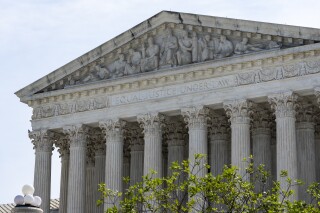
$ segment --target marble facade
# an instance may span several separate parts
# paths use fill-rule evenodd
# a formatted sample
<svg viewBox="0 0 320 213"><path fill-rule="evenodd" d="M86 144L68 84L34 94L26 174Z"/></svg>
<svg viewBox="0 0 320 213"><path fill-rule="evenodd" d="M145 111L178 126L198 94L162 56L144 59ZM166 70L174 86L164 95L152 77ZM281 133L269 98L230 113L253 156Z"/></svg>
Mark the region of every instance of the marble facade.
<svg viewBox="0 0 320 213"><path fill-rule="evenodd" d="M207 154L212 174L218 174L226 163L238 166L243 175L245 165L242 159L254 154L256 164L263 163L272 173L275 180L279 180L284 188L285 182L280 177L280 170L289 170L289 177L304 179L307 184L320 179L319 159L320 145L320 108L320 30L307 28L163 11L151 18L20 90L16 94L22 102L33 108L31 138L36 151L35 173L34 182L36 194L43 198L42 210L49 213L51 166L51 154L54 146L58 148L61 158L60 212L76 213L93 212L103 212L103 207L96 207L93 202L98 198L97 184L104 181L112 190L124 191L128 186L122 182L122 176L130 176L133 185L153 168L159 177L168 173L170 162L191 158L197 153ZM307 196L300 189L295 198ZM106 200L105 209L109 206Z"/></svg>

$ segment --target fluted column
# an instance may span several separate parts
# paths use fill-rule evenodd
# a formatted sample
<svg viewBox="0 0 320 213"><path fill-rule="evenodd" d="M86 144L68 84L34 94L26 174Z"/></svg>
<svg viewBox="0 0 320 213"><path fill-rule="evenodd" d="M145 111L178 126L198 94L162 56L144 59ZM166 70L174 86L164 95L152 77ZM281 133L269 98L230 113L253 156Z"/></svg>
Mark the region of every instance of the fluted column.
<svg viewBox="0 0 320 213"><path fill-rule="evenodd" d="M128 146L125 146L124 157L123 162L124 160L123 165L123 177L126 178L130 178L130 154L129 143ZM122 192L125 193L128 188L129 188L130 184L129 182L124 182L123 184L123 188Z"/></svg>
<svg viewBox="0 0 320 213"><path fill-rule="evenodd" d="M137 183L142 181L143 172L144 156L144 141L142 133L142 131L138 130L137 130L133 132L133 136L131 139L131 151L130 155L131 159L130 166L130 184L131 186Z"/></svg>
<svg viewBox="0 0 320 213"><path fill-rule="evenodd" d="M173 162L177 162L177 163L181 164L184 159L185 147L186 143L184 139L185 134L184 129L184 127L182 121L178 120L171 120L171 121L167 123L168 135L167 143L168 145L168 163L167 174L170 175L172 174L170 168Z"/></svg>
<svg viewBox="0 0 320 213"><path fill-rule="evenodd" d="M189 140L189 155L190 165L192 168L195 164L195 154L204 154L207 156L201 160L200 165L206 164L207 162L208 149L207 128L207 124L209 109L202 106L196 106L198 107L193 107L181 109L181 112L184 118L184 119L188 126ZM199 168L196 168L196 172L199 177L204 177L207 173L207 169L203 168L198 172Z"/></svg>
<svg viewBox="0 0 320 213"><path fill-rule="evenodd" d="M272 157L271 164L271 173L272 177L271 177L273 181L276 181L277 179L277 160L276 143L276 128L274 123L273 122L271 129L271 159Z"/></svg>
<svg viewBox="0 0 320 213"><path fill-rule="evenodd" d="M315 127L315 143L316 163L317 161L316 166L316 181L319 182L320 182L320 122L318 121L317 125Z"/></svg>
<svg viewBox="0 0 320 213"><path fill-rule="evenodd" d="M98 190L98 185L105 182L105 173L106 153L106 146L104 136L103 138L101 134L96 134L96 140L94 145L95 149L95 159L94 178L94 183L93 187L95 191L95 201L96 201L101 198L101 194ZM96 205L95 204L93 212L96 213L103 213L103 205L98 206Z"/></svg>
<svg viewBox="0 0 320 213"><path fill-rule="evenodd" d="M211 122L210 131L210 162L209 162L211 170L211 173L215 176L222 173L224 166L230 164L229 160L229 156L230 156L228 144L229 144L229 127L227 117L223 115L215 115L213 114L211 118L212 124Z"/></svg>
<svg viewBox="0 0 320 213"><path fill-rule="evenodd" d="M272 168L271 163L272 159L271 150L271 114L268 110L261 108L256 108L253 115L253 126L252 130L253 148L253 155L254 165L256 168L263 163L265 170L271 173ZM272 181L271 177L267 179L266 185L262 184L260 180L257 180L255 187L256 191L261 192L272 188Z"/></svg>
<svg viewBox="0 0 320 213"><path fill-rule="evenodd" d="M298 178L297 154L296 135L296 127L295 123L296 119L296 112L295 110L296 106L297 96L291 92L283 92L278 94L270 95L268 98L271 107L275 112L276 118L277 148L276 146L277 154L277 179L280 183L281 189L286 190L287 186L286 178L281 178L280 175L283 170L288 171L288 176L294 180ZM297 187L292 187L295 192L297 195ZM292 196L290 200L295 200L297 196Z"/></svg>
<svg viewBox="0 0 320 213"><path fill-rule="evenodd" d="M314 121L315 115L315 108L311 103L303 102L300 108L297 113L296 133L297 141L297 146L298 174L298 178L304 182L305 184L299 187L299 200L306 200L307 202L311 201L311 198L307 191L308 186L312 183L316 181L316 172L315 149L315 125Z"/></svg>
<svg viewBox="0 0 320 213"><path fill-rule="evenodd" d="M86 205L86 161L87 139L87 135L88 129L83 125L76 125L74 126L69 126L64 128L64 132L66 133L69 138L70 142L70 159L69 166L68 189L68 194L67 213L86 213L85 203Z"/></svg>
<svg viewBox="0 0 320 213"><path fill-rule="evenodd" d="M246 173L245 168L247 168L248 164L244 159L248 159L250 156L250 119L251 109L253 104L249 101L241 99L241 100L228 101L224 103L224 108L228 117L230 117L231 125L231 164L239 168L239 174L243 177ZM248 180L249 178L247 175L246 179Z"/></svg>
<svg viewBox="0 0 320 213"><path fill-rule="evenodd" d="M35 153L35 162L34 179L34 183L35 191L34 195L42 197L42 203L40 207L44 212L50 212L50 201L51 179L51 160L52 156L53 146L52 134L45 130L35 131L29 132L29 137L31 138L34 145Z"/></svg>
<svg viewBox="0 0 320 213"><path fill-rule="evenodd" d="M61 163L61 170L60 185L60 189L59 208L59 213L67 213L67 205L68 185L69 167L69 163L70 149L69 151L70 144L69 140L65 137L61 137L56 143L56 145L58 148L58 152L60 153Z"/></svg>
<svg viewBox="0 0 320 213"><path fill-rule="evenodd" d="M108 120L104 122L100 122L100 128L102 128L105 133L106 137L106 154L105 183L107 188L118 191L118 192L122 192L123 188L123 144L124 146L123 137L123 133L125 122L117 119L113 120ZM113 206L113 203L109 199L105 199L104 211ZM115 205L119 206L119 199Z"/></svg>
<svg viewBox="0 0 320 213"><path fill-rule="evenodd" d="M164 117L156 113L151 113L147 114L138 116L138 121L143 128L144 138L144 175L148 175L152 169L157 173L153 177L163 177L162 168L162 124Z"/></svg>
<svg viewBox="0 0 320 213"><path fill-rule="evenodd" d="M86 174L86 212L93 212L95 208L96 204L95 195L94 176L95 166L95 155L93 141L91 140L89 144L87 146L87 155Z"/></svg>

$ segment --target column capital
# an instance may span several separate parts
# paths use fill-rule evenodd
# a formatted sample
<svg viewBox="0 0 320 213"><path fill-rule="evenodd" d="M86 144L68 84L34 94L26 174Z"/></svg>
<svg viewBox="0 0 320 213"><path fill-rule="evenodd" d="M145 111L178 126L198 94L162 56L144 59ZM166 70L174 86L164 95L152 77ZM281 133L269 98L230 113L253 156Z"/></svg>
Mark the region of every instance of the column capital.
<svg viewBox="0 0 320 213"><path fill-rule="evenodd" d="M209 127L210 139L210 143L214 140L227 140L229 136L230 129L227 116L225 115L221 115L213 113L211 113L210 116L211 125Z"/></svg>
<svg viewBox="0 0 320 213"><path fill-rule="evenodd" d="M70 152L70 141L68 137L66 135L60 134L55 142L55 146L58 147L58 151L60 155L59 157L64 157L69 156Z"/></svg>
<svg viewBox="0 0 320 213"><path fill-rule="evenodd" d="M141 128L143 128L143 132L146 134L147 133L156 133L153 131L156 131L161 130L164 126L165 125L164 120L165 122L165 116L161 114L157 113L148 113L146 114L141 114L137 116L137 120L140 124Z"/></svg>
<svg viewBox="0 0 320 213"><path fill-rule="evenodd" d="M134 126L136 127L129 128L127 133L127 137L130 144L130 146L129 146L131 151L143 151L144 147L143 130L141 128Z"/></svg>
<svg viewBox="0 0 320 213"><path fill-rule="evenodd" d="M29 138L31 139L34 146L33 148L37 151L36 152L40 151L41 152L52 152L54 149L53 145L54 139L54 134L51 132L45 129L41 129L43 130L34 130L32 131L28 130Z"/></svg>
<svg viewBox="0 0 320 213"><path fill-rule="evenodd" d="M236 99L238 100L225 101L223 104L224 110L226 111L226 115L229 117L231 122L234 123L250 123L250 117L252 114L252 108L254 105L255 104L251 101L244 99Z"/></svg>
<svg viewBox="0 0 320 213"><path fill-rule="evenodd" d="M180 146L185 145L185 138L187 134L186 129L184 125L183 121L181 117L169 117L166 121L166 135L168 146Z"/></svg>
<svg viewBox="0 0 320 213"><path fill-rule="evenodd" d="M87 145L87 141L89 129L88 127L82 124L78 124L80 125L67 126L63 127L63 132L66 134L70 141L70 147L86 147Z"/></svg>
<svg viewBox="0 0 320 213"><path fill-rule="evenodd" d="M123 141L115 139L119 137L123 138L124 136L124 134L126 122L122 120L118 119L108 119L110 120L100 121L99 123L99 127L103 130L101 131L105 134L106 140L107 143L117 141Z"/></svg>
<svg viewBox="0 0 320 213"><path fill-rule="evenodd" d="M287 92L282 92L274 94L268 96L268 102L270 103L271 107L275 112L276 118L289 117L293 117L294 119L296 114L297 102L298 96L291 91L285 91Z"/></svg>
<svg viewBox="0 0 320 213"><path fill-rule="evenodd" d="M182 117L183 115L184 120L188 125L189 129L192 128L202 128L207 127L207 122L209 119L209 112L210 112L209 108L202 106L194 106L192 107L182 108L181 111Z"/></svg>
<svg viewBox="0 0 320 213"><path fill-rule="evenodd" d="M253 116L253 120L252 131L253 135L258 134L271 134L272 120L272 114L269 110L261 108L262 107L258 107L254 109Z"/></svg>
<svg viewBox="0 0 320 213"><path fill-rule="evenodd" d="M314 123L316 118L315 111L316 113L316 107L311 104L313 103L308 103L305 101L301 103L297 109L296 116L297 122L300 123L304 122L309 123Z"/></svg>

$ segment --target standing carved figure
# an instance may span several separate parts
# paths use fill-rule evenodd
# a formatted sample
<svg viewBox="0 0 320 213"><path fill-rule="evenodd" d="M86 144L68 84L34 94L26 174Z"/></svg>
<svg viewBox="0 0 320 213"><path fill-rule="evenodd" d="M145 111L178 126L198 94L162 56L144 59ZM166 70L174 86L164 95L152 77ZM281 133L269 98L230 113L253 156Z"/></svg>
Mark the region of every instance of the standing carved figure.
<svg viewBox="0 0 320 213"><path fill-rule="evenodd" d="M141 57L141 53L137 51L132 50L134 49L129 49L127 59L128 66L125 70L125 74L127 75L139 73L140 71L140 65Z"/></svg>
<svg viewBox="0 0 320 213"><path fill-rule="evenodd" d="M154 41L152 37L148 38L148 47L146 50L143 43L142 48L142 55L143 59L141 61L141 70L142 72L149 71L154 69L158 69L159 65L159 55L160 49L158 45L154 43Z"/></svg>
<svg viewBox="0 0 320 213"><path fill-rule="evenodd" d="M198 57L199 58L198 54L199 50L198 39L197 34L198 33L194 32L192 34L192 62L195 63L199 61Z"/></svg>
<svg viewBox="0 0 320 213"><path fill-rule="evenodd" d="M203 62L208 60L213 59L214 49L214 41L211 40L211 36L208 34L204 36L205 37L199 40L200 52L200 61Z"/></svg>
<svg viewBox="0 0 320 213"><path fill-rule="evenodd" d="M177 39L173 34L172 30L170 29L167 30L168 34L166 38L164 40L162 44L161 51L161 56L160 54L161 60L161 65L165 65L176 66L177 63L176 54L178 47L178 43Z"/></svg>
<svg viewBox="0 0 320 213"><path fill-rule="evenodd" d="M177 57L178 65L183 65L191 63L192 59L191 53L192 49L192 39L188 37L188 35L187 31L183 31L182 33L182 37L180 38L178 42L179 44L179 49L177 53Z"/></svg>
<svg viewBox="0 0 320 213"><path fill-rule="evenodd" d="M214 56L217 58L222 58L227 57L232 55L233 51L233 45L231 41L227 40L226 36L222 35L221 35L219 43L217 50L217 54Z"/></svg>

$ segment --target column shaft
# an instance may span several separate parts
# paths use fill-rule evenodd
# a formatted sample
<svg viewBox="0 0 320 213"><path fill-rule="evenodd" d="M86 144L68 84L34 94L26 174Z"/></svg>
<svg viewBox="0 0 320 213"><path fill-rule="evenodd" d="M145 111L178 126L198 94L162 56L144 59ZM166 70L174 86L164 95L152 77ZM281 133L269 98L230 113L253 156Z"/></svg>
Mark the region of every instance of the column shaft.
<svg viewBox="0 0 320 213"><path fill-rule="evenodd" d="M105 182L105 171L106 165L105 167L106 160L105 151L105 147L101 152L97 151L95 157L95 167L94 176L95 174L94 181L94 187L93 185L95 192L95 199L96 201L101 198L101 194L102 193L98 192L98 185ZM93 212L98 213L103 213L103 205L97 206L96 204ZM106 145L104 144L103 144L104 146Z"/></svg>
<svg viewBox="0 0 320 213"><path fill-rule="evenodd" d="M288 172L288 176L294 180L298 179L297 153L296 134L296 124L295 126L296 117L295 119L296 112L295 112L297 96L291 92L283 92L285 93L280 93L269 96L269 101L271 105L271 108L275 110L276 120L276 135L277 165L277 179L280 183L281 190L286 190L288 185L285 178L281 177L280 175L283 170ZM296 186L292 187L296 194L288 199L290 200L294 200L298 197L296 195L298 192Z"/></svg>
<svg viewBox="0 0 320 213"><path fill-rule="evenodd" d="M123 129L125 122L118 120L108 120L108 121L100 123L100 127L103 128L106 134L106 154L105 183L107 188L115 191L122 192L123 188L123 155ZM114 205L119 206L119 199L114 204L110 199L106 199L104 209L105 211Z"/></svg>
<svg viewBox="0 0 320 213"><path fill-rule="evenodd" d="M162 168L162 134L161 123L163 119L163 116L156 114L145 114L147 115L142 115L138 117L138 121L143 125L144 133L144 175L150 174L151 169L152 170L153 170L157 173L153 176L156 177L163 177Z"/></svg>
<svg viewBox="0 0 320 213"><path fill-rule="evenodd" d="M67 213L85 213L86 209L85 207L86 201L86 163L87 129L81 125L76 126L71 126L64 129L65 133L69 135L70 141L70 159L69 166L68 189L68 196Z"/></svg>
<svg viewBox="0 0 320 213"><path fill-rule="evenodd" d="M86 212L93 212L93 211L95 208L96 204L95 195L94 178L94 164L93 162L89 162L87 163L86 172Z"/></svg>
<svg viewBox="0 0 320 213"><path fill-rule="evenodd" d="M59 213L67 213L67 203L68 185L69 166L69 154L67 155L61 156L61 170L60 187L60 191L59 208Z"/></svg>
<svg viewBox="0 0 320 213"><path fill-rule="evenodd" d="M230 118L231 124L231 164L239 168L239 174L244 177L246 174L246 169L248 166L248 162L244 160L250 158L250 118L249 116L251 111L252 105L251 101L244 100L233 100L235 101L224 102L224 106L226 113ZM246 176L246 179L249 180L249 176Z"/></svg>
<svg viewBox="0 0 320 213"><path fill-rule="evenodd" d="M298 122L296 128L297 126L296 138L297 136L297 146L298 154L297 152L298 166L298 178L304 182L305 184L299 187L299 199L309 202L311 201L311 198L307 191L308 186L312 183L316 181L316 172L315 149L315 139L314 124L310 122Z"/></svg>
<svg viewBox="0 0 320 213"><path fill-rule="evenodd" d="M212 135L210 139L210 154L211 152L210 163L211 173L215 176L222 173L224 166L229 164L228 159L229 161L229 156L230 154L228 148L228 139L227 135Z"/></svg>
<svg viewBox="0 0 320 213"><path fill-rule="evenodd" d="M142 181L143 172L144 156L143 146L143 142L141 140L140 144L139 142L134 142L132 147L131 148L131 154L130 173L130 185L133 185L137 183Z"/></svg>
<svg viewBox="0 0 320 213"><path fill-rule="evenodd" d="M34 147L36 151L35 156L34 184L35 190L34 195L41 197L42 201L40 208L44 210L44 212L50 212L50 201L51 179L51 161L53 146L52 140L50 139L47 131L34 131L29 133L29 137L33 140Z"/></svg>

